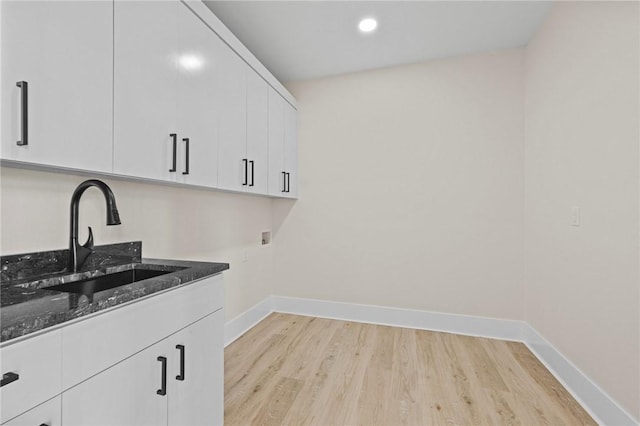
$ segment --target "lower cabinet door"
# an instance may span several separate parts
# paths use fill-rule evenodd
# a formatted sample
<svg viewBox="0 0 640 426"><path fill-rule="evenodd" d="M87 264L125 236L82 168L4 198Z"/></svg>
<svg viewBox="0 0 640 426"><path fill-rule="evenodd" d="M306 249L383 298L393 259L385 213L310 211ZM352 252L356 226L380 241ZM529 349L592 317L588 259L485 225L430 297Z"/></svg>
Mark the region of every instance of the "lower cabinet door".
<svg viewBox="0 0 640 426"><path fill-rule="evenodd" d="M167 388L169 381L169 353L166 339L132 356L66 391L62 395L62 416L65 426L76 425L80 426L99 425L122 426L139 425L151 425L155 426L167 424L167 402L169 395Z"/></svg>
<svg viewBox="0 0 640 426"><path fill-rule="evenodd" d="M3 424L3 426L36 426L40 425L53 426L61 426L61 396L57 396L37 406L15 418Z"/></svg>
<svg viewBox="0 0 640 426"><path fill-rule="evenodd" d="M169 407L168 411L169 425L181 426L214 425L222 425L224 412L223 379L224 364L223 357L223 336L224 314L222 308L170 337L172 354L171 358Z"/></svg>

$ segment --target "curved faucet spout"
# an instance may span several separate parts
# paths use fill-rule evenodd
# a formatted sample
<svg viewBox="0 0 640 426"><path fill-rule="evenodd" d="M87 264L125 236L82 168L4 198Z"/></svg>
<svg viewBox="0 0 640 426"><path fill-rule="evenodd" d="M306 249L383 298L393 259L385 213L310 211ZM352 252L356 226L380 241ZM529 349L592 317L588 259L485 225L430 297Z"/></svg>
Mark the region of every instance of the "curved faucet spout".
<svg viewBox="0 0 640 426"><path fill-rule="evenodd" d="M79 202L82 195L88 188L94 186L101 190L105 198L106 204L106 209L107 225L117 225L121 224L113 192L107 184L99 180L91 179L83 182L76 188L71 198L70 213L70 230L69 253L69 264L68 268L70 272L77 272L92 251L93 247L93 234L89 226L89 238L83 246L78 243Z"/></svg>

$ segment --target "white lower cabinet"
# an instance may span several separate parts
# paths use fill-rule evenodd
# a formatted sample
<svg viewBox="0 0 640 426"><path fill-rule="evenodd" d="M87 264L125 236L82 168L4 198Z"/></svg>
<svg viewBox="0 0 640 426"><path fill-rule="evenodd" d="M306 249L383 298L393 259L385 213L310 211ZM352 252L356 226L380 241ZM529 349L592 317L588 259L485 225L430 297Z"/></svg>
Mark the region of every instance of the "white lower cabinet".
<svg viewBox="0 0 640 426"><path fill-rule="evenodd" d="M61 426L61 396L59 395L37 406L17 417L3 424L3 426Z"/></svg>
<svg viewBox="0 0 640 426"><path fill-rule="evenodd" d="M3 423L22 414L59 394L62 390L60 369L62 353L62 335L61 330L55 330L14 343L2 346L0 350L0 363L2 378L2 384L0 388L0 422Z"/></svg>
<svg viewBox="0 0 640 426"><path fill-rule="evenodd" d="M221 309L64 392L62 396L62 416L65 425L87 426L92 425L206 425L223 424L223 339L222 328L224 317Z"/></svg>
<svg viewBox="0 0 640 426"><path fill-rule="evenodd" d="M63 393L62 413L65 425L87 426L92 425L155 425L167 425L167 398L156 393L161 386L162 368L161 362L156 359L160 356L168 356L168 342L163 341L142 351Z"/></svg>
<svg viewBox="0 0 640 426"><path fill-rule="evenodd" d="M223 335L224 315L223 310L219 310L188 327L171 337L168 357L169 367L167 392L168 408L168 425L223 425L223 407L224 397L223 382L224 360L224 348ZM182 359L184 363L182 369L180 364ZM179 380L177 376L182 376L184 380Z"/></svg>
<svg viewBox="0 0 640 426"><path fill-rule="evenodd" d="M200 280L94 316L18 341L0 345L0 356L2 372L0 423L4 426L29 425L110 425L177 425L184 426L217 425L223 423L223 379L224 281L221 273Z"/></svg>

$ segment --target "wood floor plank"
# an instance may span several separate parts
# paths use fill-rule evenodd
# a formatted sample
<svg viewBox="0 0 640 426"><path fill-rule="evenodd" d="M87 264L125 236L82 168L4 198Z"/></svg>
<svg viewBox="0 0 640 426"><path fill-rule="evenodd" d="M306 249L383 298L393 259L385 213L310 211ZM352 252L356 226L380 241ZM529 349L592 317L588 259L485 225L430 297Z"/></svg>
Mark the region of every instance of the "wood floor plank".
<svg viewBox="0 0 640 426"><path fill-rule="evenodd" d="M439 343L435 355L444 372L448 375L441 378L441 390L445 391L449 404L453 404L454 413L451 413L457 424L470 424L477 425L491 423L489 412L481 410L480 404L483 400L480 385L466 354L466 347L459 338L464 337L446 333L437 333Z"/></svg>
<svg viewBox="0 0 640 426"><path fill-rule="evenodd" d="M416 424L427 424L431 425L448 424L457 424L453 416L455 413L453 406L449 403L445 393L442 390L443 386L442 382L444 377L449 375L442 374L442 366L437 362L436 357L437 349L439 342L437 333L420 330L414 330L416 341L416 358L419 360L416 372L421 393L418 409L421 415Z"/></svg>
<svg viewBox="0 0 640 426"><path fill-rule="evenodd" d="M597 424L560 383L531 352L525 345L514 342L506 342L519 364L549 397L551 399L555 401L558 406L562 408L562 415L572 424L595 425Z"/></svg>
<svg viewBox="0 0 640 426"><path fill-rule="evenodd" d="M255 416L252 420L250 424L261 425L280 425L288 411L293 404L303 384L303 381L283 376L275 387L274 391L270 396L269 400L265 400Z"/></svg>
<svg viewBox="0 0 640 426"><path fill-rule="evenodd" d="M507 392L508 389L498 370L498 367L494 360L487 352L483 345L484 339L480 339L468 336L457 336L456 340L461 344L465 345L466 352L471 363L475 374L478 379L481 386L485 388Z"/></svg>
<svg viewBox="0 0 640 426"><path fill-rule="evenodd" d="M357 404L357 410L354 410L348 424L371 425L383 425L388 424L388 419L390 416L388 412L388 405L380 401L388 401L389 390L391 383L391 370L374 367L366 369L362 388L366 390L359 395Z"/></svg>
<svg viewBox="0 0 640 426"><path fill-rule="evenodd" d="M574 424L578 424L575 422L563 417L556 406L555 402L549 400L549 396L530 376L520 365L515 358L509 346L510 342L488 339L484 339L483 344L495 360L496 364L502 366L505 377L508 377L507 384L511 393L515 395L527 395L526 401L522 401L516 398L513 405L520 418L535 418L539 420L539 426L551 425Z"/></svg>
<svg viewBox="0 0 640 426"><path fill-rule="evenodd" d="M238 381L227 382L225 369L225 422L228 415L230 424L250 424L250 419L255 415L255 411L260 408L263 398L270 398L281 376L277 374L286 360L291 350L304 335L308 324L315 319L311 317L305 317L291 316L287 324L279 330L282 334L273 335L268 344L260 353L258 357L249 358L250 362L246 363L246 369L239 369L244 372L240 377L238 373L231 375L236 378L241 377ZM250 380L244 380L249 376Z"/></svg>
<svg viewBox="0 0 640 426"><path fill-rule="evenodd" d="M331 397L325 408L325 414L320 419L320 424L327 425L347 424L353 412L357 407L357 400L362 388L365 372L368 365L366 361L371 357L373 350L370 336L375 331L365 324L360 323L346 322L343 329L344 335L341 348L337 355L332 374L333 379L329 386Z"/></svg>
<svg viewBox="0 0 640 426"><path fill-rule="evenodd" d="M519 343L425 331L283 314L272 314L225 349L225 424L230 425L476 425L596 425L591 418L525 345Z"/></svg>
<svg viewBox="0 0 640 426"><path fill-rule="evenodd" d="M329 401L331 396L329 383L332 381L332 376L334 373L334 367L345 333L340 322L334 322L338 327L334 329L332 333L327 333L330 337L329 341L326 345L324 351L315 355L319 362L318 362L313 371L307 379L297 399L298 402L291 408L288 414L285 418L283 424L301 424L308 425L319 424L320 419L324 416L325 408Z"/></svg>

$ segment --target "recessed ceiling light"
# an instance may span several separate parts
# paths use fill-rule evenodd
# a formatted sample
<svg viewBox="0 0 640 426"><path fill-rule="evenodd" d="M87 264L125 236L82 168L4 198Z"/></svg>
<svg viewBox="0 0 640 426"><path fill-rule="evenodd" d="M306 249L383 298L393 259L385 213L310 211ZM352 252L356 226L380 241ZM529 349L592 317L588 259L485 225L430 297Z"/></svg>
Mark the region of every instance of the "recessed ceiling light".
<svg viewBox="0 0 640 426"><path fill-rule="evenodd" d="M361 32L371 32L376 29L377 25L377 21L375 19L371 18L366 18L362 20L361 20L358 26Z"/></svg>
<svg viewBox="0 0 640 426"><path fill-rule="evenodd" d="M184 54L179 56L178 60L179 64L184 70L189 71L196 71L202 68L204 64L203 59L199 55L191 54Z"/></svg>

